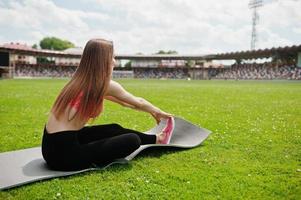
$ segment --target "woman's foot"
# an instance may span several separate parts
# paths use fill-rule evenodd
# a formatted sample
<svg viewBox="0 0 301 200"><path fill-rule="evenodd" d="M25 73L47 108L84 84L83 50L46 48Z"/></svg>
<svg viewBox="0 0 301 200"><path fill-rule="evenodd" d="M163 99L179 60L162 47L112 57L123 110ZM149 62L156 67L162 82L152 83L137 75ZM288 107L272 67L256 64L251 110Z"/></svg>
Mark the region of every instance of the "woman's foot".
<svg viewBox="0 0 301 200"><path fill-rule="evenodd" d="M166 133L164 133L163 131L161 132L157 134L156 133L157 139L156 140L156 144L161 144L164 139Z"/></svg>
<svg viewBox="0 0 301 200"><path fill-rule="evenodd" d="M174 121L173 117L171 117L167 119L167 124L166 126L160 133L156 134L157 138L156 143L159 144L169 144L172 134L174 127Z"/></svg>

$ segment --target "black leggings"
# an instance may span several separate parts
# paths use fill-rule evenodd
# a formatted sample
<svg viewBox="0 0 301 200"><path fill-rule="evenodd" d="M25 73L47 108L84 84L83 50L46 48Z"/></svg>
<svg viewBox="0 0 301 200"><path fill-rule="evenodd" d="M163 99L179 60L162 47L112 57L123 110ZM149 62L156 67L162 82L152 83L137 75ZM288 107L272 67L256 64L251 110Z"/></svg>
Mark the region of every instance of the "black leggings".
<svg viewBox="0 0 301 200"><path fill-rule="evenodd" d="M107 124L105 125L86 126L79 130L73 130L61 131L49 134L46 129L46 124L44 127L44 132L42 140L42 154L44 159L49 167L55 170L68 171L79 170L97 166L103 166L118 158L123 158L130 154L144 144L152 144L156 143L156 135L149 135L133 130L124 128L117 124Z"/></svg>

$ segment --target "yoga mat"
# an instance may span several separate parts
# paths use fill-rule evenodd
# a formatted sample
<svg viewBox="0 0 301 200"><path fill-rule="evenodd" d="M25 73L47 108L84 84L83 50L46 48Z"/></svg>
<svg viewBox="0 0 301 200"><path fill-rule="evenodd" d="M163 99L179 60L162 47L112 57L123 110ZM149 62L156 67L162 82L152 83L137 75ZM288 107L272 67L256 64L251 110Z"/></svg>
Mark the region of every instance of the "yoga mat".
<svg viewBox="0 0 301 200"><path fill-rule="evenodd" d="M117 159L110 163L104 166L98 166L78 171L56 171L49 169L42 156L41 150L40 146L36 147L13 151L0 153L0 191L29 183L41 180L72 175L87 171L104 169L116 163L123 164L127 163L143 150L147 148L159 146L162 147L168 147L191 148L200 145L209 135L211 131L197 126L185 120L178 117L174 117L175 121L175 125L170 142L169 144L152 144L142 145L135 151L126 157L125 158ZM155 135L165 127L167 120L163 120L155 127L143 133Z"/></svg>

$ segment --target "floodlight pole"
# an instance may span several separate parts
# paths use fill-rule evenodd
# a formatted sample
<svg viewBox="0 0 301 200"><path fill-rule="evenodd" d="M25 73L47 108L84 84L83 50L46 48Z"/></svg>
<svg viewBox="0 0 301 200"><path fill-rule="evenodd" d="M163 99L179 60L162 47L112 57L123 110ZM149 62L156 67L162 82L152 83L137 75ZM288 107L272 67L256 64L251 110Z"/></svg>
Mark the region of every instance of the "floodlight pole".
<svg viewBox="0 0 301 200"><path fill-rule="evenodd" d="M251 0L249 3L249 8L252 9L253 9L252 23L252 27L251 42L251 50L254 50L256 46L257 38L257 31L256 26L259 20L259 16L257 10L257 8L261 7L262 5L263 7L263 0Z"/></svg>

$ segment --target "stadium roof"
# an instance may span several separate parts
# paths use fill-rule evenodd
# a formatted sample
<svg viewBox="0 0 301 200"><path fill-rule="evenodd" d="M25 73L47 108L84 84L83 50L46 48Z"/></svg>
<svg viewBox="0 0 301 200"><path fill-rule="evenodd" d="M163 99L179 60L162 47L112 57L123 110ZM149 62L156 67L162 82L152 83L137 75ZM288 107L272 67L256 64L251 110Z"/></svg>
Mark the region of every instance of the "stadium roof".
<svg viewBox="0 0 301 200"><path fill-rule="evenodd" d="M118 60L118 58L123 59L127 59L144 60L165 60L163 59L170 60L201 60L212 57L209 55L191 55L167 54L162 54L144 55L140 54L136 55L126 54L120 54L115 56Z"/></svg>
<svg viewBox="0 0 301 200"><path fill-rule="evenodd" d="M299 52L301 52L301 45L295 46L297 45L292 45L294 46L277 47L279 48L262 49L246 51L229 52L229 53L216 54L212 55L213 59L247 59L262 58L266 58L271 57L277 55L295 55Z"/></svg>
<svg viewBox="0 0 301 200"><path fill-rule="evenodd" d="M115 56L116 59L120 59L151 60L210 60L217 59L215 60L238 59L243 59L266 58L271 57L277 55L295 55L299 52L301 52L301 45L292 45L294 46L277 47L279 48L262 49L246 51L241 51L225 53L220 54L196 55L189 55L167 54L141 55L127 54L120 54ZM76 52L72 51L59 51L39 49L35 49L26 45L17 43L8 43L0 46L0 51L5 51L14 53L19 54L55 57L68 57L79 58L82 56L78 48Z"/></svg>
<svg viewBox="0 0 301 200"><path fill-rule="evenodd" d="M82 54L84 49L81 47L72 47L74 48L69 48L64 50L65 53L68 53L81 55Z"/></svg>
<svg viewBox="0 0 301 200"><path fill-rule="evenodd" d="M80 54L70 53L62 51L49 50L39 49L35 49L31 47L26 45L27 44L14 43L10 42L12 43L8 43L1 45L0 46L0 51L5 51L14 53L18 54L33 55L40 56L59 57L78 57L82 56Z"/></svg>

